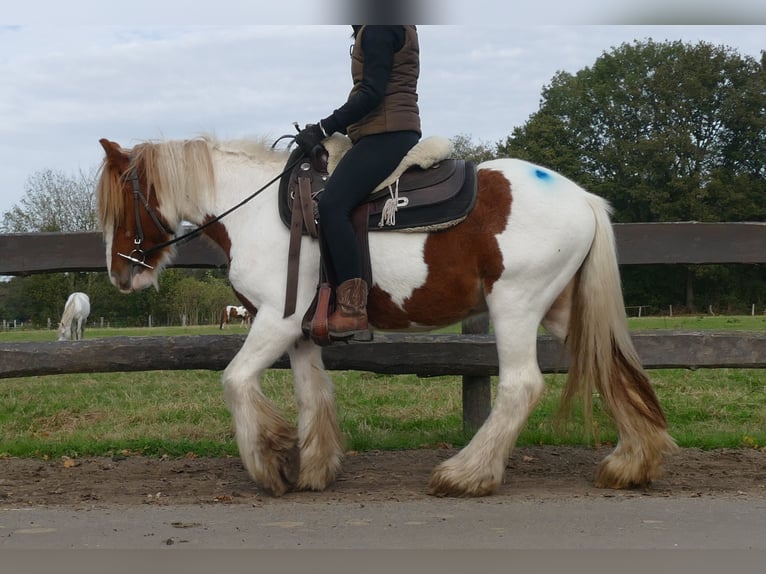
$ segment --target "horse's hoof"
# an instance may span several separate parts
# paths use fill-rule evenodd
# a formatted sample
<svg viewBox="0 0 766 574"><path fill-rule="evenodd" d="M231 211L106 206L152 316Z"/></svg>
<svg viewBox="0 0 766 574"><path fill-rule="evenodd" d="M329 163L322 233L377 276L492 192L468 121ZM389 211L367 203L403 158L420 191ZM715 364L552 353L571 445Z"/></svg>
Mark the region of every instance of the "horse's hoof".
<svg viewBox="0 0 766 574"><path fill-rule="evenodd" d="M273 471L267 476L263 476L257 481L260 487L270 495L274 497L280 497L289 491L294 490L297 483L300 470L299 455L299 449L296 445L288 449L281 451L271 458L274 460Z"/></svg>
<svg viewBox="0 0 766 574"><path fill-rule="evenodd" d="M441 465L434 470L429 485L428 493L433 496L442 497L479 497L491 495L498 489L499 482L490 479L482 480L477 482L459 481L449 476L447 470Z"/></svg>
<svg viewBox="0 0 766 574"><path fill-rule="evenodd" d="M297 484L300 473L300 451L298 445L296 444L280 456L282 460L279 469L281 478L288 489L292 489Z"/></svg>
<svg viewBox="0 0 766 574"><path fill-rule="evenodd" d="M611 455L601 461L597 469L594 483L597 488L605 488L618 490L627 489L632 489L645 487L651 484L653 480L661 474L658 468L652 471L647 467L632 468L624 462Z"/></svg>

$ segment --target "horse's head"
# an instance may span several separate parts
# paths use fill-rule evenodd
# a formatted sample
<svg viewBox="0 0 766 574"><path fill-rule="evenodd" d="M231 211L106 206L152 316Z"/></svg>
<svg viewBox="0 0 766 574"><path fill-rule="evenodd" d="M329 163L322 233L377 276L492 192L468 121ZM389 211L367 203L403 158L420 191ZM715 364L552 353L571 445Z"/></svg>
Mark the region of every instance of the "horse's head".
<svg viewBox="0 0 766 574"><path fill-rule="evenodd" d="M58 330L58 341L66 341L71 339L71 331L64 323L60 323Z"/></svg>
<svg viewBox="0 0 766 574"><path fill-rule="evenodd" d="M160 207L158 196L159 178L155 172L153 144L142 144L130 150L123 149L116 143L102 138L100 142L106 153L101 169L97 190L99 213L106 249L107 268L111 282L123 292L129 292L153 285L157 288L159 273L172 257L172 246L161 246L174 235L174 228L177 222L168 222Z"/></svg>

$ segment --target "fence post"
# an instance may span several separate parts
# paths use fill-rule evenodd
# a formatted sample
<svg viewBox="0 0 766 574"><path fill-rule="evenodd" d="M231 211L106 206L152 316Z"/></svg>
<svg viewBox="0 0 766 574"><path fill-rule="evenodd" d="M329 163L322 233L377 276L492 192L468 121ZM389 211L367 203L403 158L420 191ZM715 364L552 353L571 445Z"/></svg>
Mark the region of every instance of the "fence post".
<svg viewBox="0 0 766 574"><path fill-rule="evenodd" d="M463 429L466 434L474 434L483 423L489 415L491 408L491 383L490 376L481 375L475 376L463 375L462 380L462 401ZM489 315L485 314L467 319L462 322L461 329L462 334L489 334Z"/></svg>

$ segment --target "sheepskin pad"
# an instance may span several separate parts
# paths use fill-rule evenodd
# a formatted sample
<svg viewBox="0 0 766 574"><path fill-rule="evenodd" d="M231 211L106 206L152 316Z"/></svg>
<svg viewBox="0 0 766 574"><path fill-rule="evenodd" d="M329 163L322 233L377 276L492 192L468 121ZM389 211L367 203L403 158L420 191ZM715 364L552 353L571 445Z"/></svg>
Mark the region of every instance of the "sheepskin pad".
<svg viewBox="0 0 766 574"><path fill-rule="evenodd" d="M452 142L447 138L440 136L430 136L419 141L408 153L393 172L373 190L373 193L385 188L395 182L405 171L414 166L426 169L441 161L450 158L453 152ZM329 154L328 167L328 173L332 174L339 161L352 145L349 137L336 133L324 140L323 144Z"/></svg>

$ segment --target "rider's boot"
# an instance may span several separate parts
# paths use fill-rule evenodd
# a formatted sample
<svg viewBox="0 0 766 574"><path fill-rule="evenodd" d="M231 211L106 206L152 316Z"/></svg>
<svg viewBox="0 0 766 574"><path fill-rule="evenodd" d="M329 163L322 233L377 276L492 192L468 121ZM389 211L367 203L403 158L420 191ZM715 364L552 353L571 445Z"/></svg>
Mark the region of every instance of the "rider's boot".
<svg viewBox="0 0 766 574"><path fill-rule="evenodd" d="M336 289L336 303L335 310L328 320L328 328L330 337L336 339L345 339L368 331L368 320L366 308L367 304L368 287L366 282L359 277L342 282Z"/></svg>

